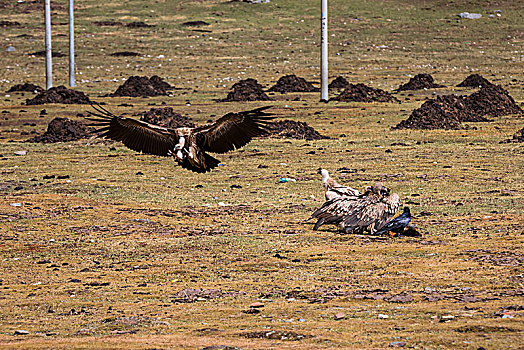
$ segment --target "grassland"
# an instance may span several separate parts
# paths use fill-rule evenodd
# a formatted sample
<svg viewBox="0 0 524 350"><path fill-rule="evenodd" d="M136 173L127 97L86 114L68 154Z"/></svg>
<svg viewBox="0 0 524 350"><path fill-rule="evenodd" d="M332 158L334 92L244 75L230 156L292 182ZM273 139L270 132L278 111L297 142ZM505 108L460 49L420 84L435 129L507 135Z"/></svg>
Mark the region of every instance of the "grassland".
<svg viewBox="0 0 524 350"><path fill-rule="evenodd" d="M474 72L507 89L519 104L524 101L523 15L517 1L330 1L330 79L343 74L348 80L391 91L414 74L426 72L450 88L397 94L403 103L320 103L318 94L275 95L274 110L282 119L304 121L332 139L319 141L258 139L240 150L219 157L225 165L207 175L194 174L175 166L172 160L137 154L118 144L91 140L54 144L23 143L31 131L43 132L51 119L58 116L76 119L87 107L78 105L25 106L23 101L34 94L6 93L1 99L0 142L0 348L57 348L198 349L216 344L250 349L384 348L401 341L409 348L521 349L524 330L521 310L523 292L524 148L521 144L499 144L523 126L522 116L502 116L489 123L468 123L468 129L445 131L399 131L390 129L435 93L470 93L474 90L452 87ZM291 0L258 5L221 1L101 2L88 0L77 3L77 88L117 113L129 115L163 103L201 123L227 112L259 107L265 103L218 103L234 82L251 76L269 88L281 75L296 74L312 81L319 81L319 3ZM340 182L361 188L381 179L411 207L422 238L380 238L342 235L329 228L315 233L305 219L322 203L323 193L316 170L320 166L330 169ZM5 46L13 45L17 51L0 54L0 92L21 81L44 85L44 59L27 54L43 49L43 13L26 2L0 6L0 15L21 26L0 28ZM103 98L131 75L159 75L178 88L172 97L136 98ZM53 12L53 49L67 53L67 7L63 0ZM155 28L100 27L93 21L144 21ZM54 59L55 85L67 83L67 57ZM465 11L483 13L481 20L458 20L456 14ZM211 23L197 30L180 25L190 19ZM115 51L134 51L141 54L135 58L112 57ZM259 313L246 313L254 301L264 303ZM282 176L296 178L297 182L277 183ZM488 18L496 10L503 10L500 17ZM342 166L353 170L347 173L336 172ZM28 335L14 335L16 330L26 330ZM25 157L13 154L26 149Z"/></svg>

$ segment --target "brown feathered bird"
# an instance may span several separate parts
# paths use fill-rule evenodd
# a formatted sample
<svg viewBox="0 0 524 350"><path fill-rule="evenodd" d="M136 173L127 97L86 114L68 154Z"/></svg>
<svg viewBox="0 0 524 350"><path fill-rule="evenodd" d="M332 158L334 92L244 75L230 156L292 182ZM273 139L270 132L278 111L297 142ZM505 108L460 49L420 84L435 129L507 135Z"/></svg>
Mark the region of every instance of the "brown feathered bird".
<svg viewBox="0 0 524 350"><path fill-rule="evenodd" d="M341 185L334 180L326 169L319 168L318 171L322 178L322 182L323 186L326 190L325 196L326 200L330 200L334 198L341 197L355 197L360 195L360 192L357 190L348 186Z"/></svg>
<svg viewBox="0 0 524 350"><path fill-rule="evenodd" d="M394 215L397 211L400 205L400 197L395 193L391 193L381 182L377 182L373 187L367 187L365 192L357 197L337 197L327 201L317 210L312 214L311 218L318 218L313 230L317 230L322 224L338 224L341 231L348 233L361 233L366 232L373 233L381 229Z"/></svg>
<svg viewBox="0 0 524 350"><path fill-rule="evenodd" d="M127 147L136 151L159 156L172 156L183 168L200 173L205 173L218 166L220 161L206 152L224 153L244 146L255 137L267 134L267 123L274 118L273 114L264 111L272 106L261 107L256 109L235 113L229 113L220 118L215 123L193 128L188 127L172 128L167 128L131 118L116 116L99 105L92 105L97 113L89 112L91 116L86 118L94 122L89 125L99 127L95 132L102 132L99 136L122 142Z"/></svg>

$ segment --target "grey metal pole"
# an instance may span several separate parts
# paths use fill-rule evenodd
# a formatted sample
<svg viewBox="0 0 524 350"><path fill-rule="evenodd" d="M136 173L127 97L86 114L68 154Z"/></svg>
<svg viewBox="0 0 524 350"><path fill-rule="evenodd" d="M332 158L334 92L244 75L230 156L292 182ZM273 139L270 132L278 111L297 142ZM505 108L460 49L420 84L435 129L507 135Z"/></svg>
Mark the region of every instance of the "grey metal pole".
<svg viewBox="0 0 524 350"><path fill-rule="evenodd" d="M328 7L327 0L321 0L321 98L320 102L328 102L328 19Z"/></svg>
<svg viewBox="0 0 524 350"><path fill-rule="evenodd" d="M70 87L76 86L75 79L75 68L74 45L74 0L69 0L69 83Z"/></svg>
<svg viewBox="0 0 524 350"><path fill-rule="evenodd" d="M51 19L50 0L44 0L45 14L45 40L46 62L46 90L50 89L53 85L52 78L52 58L51 35Z"/></svg>

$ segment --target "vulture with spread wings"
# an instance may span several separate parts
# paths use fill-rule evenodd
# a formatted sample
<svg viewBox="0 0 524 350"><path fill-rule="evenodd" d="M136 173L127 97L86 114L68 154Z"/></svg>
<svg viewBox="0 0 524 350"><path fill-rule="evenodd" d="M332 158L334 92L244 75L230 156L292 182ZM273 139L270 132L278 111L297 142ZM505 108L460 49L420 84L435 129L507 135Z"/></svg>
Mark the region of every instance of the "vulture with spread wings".
<svg viewBox="0 0 524 350"><path fill-rule="evenodd" d="M382 228L394 215L397 211L400 205L400 197L395 193L391 193L381 182L377 182L373 187L367 187L365 192L357 197L353 196L349 197L337 197L327 201L317 210L310 217L318 219L313 229L316 230L323 224L334 224L339 225L340 230L346 233L360 233L365 232L374 233Z"/></svg>
<svg viewBox="0 0 524 350"><path fill-rule="evenodd" d="M160 156L173 156L177 163L186 169L200 173L205 173L218 166L220 161L205 152L224 153L242 147L251 141L254 137L267 134L267 123L274 118L273 114L264 111L272 106L261 107L253 110L227 114L220 118L215 123L193 128L186 127L174 128L166 128L131 118L116 116L99 105L92 105L97 113L89 112L91 116L86 119L93 121L90 125L98 127L97 132L102 132L99 136L122 142L126 146L135 151Z"/></svg>

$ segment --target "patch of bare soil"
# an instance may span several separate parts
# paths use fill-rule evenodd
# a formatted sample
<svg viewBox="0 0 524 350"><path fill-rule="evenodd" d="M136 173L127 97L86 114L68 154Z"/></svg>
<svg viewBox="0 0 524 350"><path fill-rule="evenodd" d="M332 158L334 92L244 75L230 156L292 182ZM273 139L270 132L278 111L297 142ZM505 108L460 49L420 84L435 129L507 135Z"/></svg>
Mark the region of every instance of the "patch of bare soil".
<svg viewBox="0 0 524 350"><path fill-rule="evenodd" d="M333 80L328 86L329 89L343 90L343 89L347 88L350 84L344 77L340 76L339 76Z"/></svg>
<svg viewBox="0 0 524 350"><path fill-rule="evenodd" d="M50 88L49 90L43 91L36 96L32 99L26 99L26 105L37 105L51 103L74 104L92 104L91 100L82 92L69 89L62 85L61 86Z"/></svg>
<svg viewBox="0 0 524 350"><path fill-rule="evenodd" d="M140 22L131 22L126 24L125 26L131 28L144 28L155 27L155 25L145 24L147 23L143 22L139 21Z"/></svg>
<svg viewBox="0 0 524 350"><path fill-rule="evenodd" d="M478 91L472 94L465 99L466 107L471 114L481 116L487 115L495 117L513 114L520 114L524 111L516 104L514 100L505 89L497 85L490 84L485 86L484 86Z"/></svg>
<svg viewBox="0 0 524 350"><path fill-rule="evenodd" d="M267 96L263 90L263 87L255 79L250 78L243 80L238 82L233 85L230 91L225 99L219 100L220 102L237 101L258 101L256 100L266 101L273 100L268 96Z"/></svg>
<svg viewBox="0 0 524 350"><path fill-rule="evenodd" d="M292 341L297 341L311 337L310 335L300 334L295 332L289 331L265 330L267 331L259 331L244 333L243 335L247 338L257 338L277 340Z"/></svg>
<svg viewBox="0 0 524 350"><path fill-rule="evenodd" d="M206 26L210 25L210 24L204 21L198 20L194 21L188 21L181 24L183 26L198 27L202 26Z"/></svg>
<svg viewBox="0 0 524 350"><path fill-rule="evenodd" d="M95 129L91 128L81 121L71 120L67 118L54 118L48 125L48 129L44 134L36 136L27 140L27 142L40 143L68 142L90 137Z"/></svg>
<svg viewBox="0 0 524 350"><path fill-rule="evenodd" d="M43 88L37 85L29 83L24 83L22 84L17 84L12 86L7 92L16 92L20 91L25 92L42 92Z"/></svg>
<svg viewBox="0 0 524 350"><path fill-rule="evenodd" d="M35 52L29 54L30 56L33 55L37 57L44 57L46 56L46 52L47 51L44 50ZM57 57L57 58L61 57L65 57L66 55L60 52L54 51L52 51L52 57Z"/></svg>
<svg viewBox="0 0 524 350"><path fill-rule="evenodd" d="M15 21L0 20L0 27L9 27L20 26L20 23Z"/></svg>
<svg viewBox="0 0 524 350"><path fill-rule="evenodd" d="M133 57L140 56L140 54L136 52L124 51L121 51L117 52L110 54L110 56L119 57Z"/></svg>
<svg viewBox="0 0 524 350"><path fill-rule="evenodd" d="M478 74L470 74L464 81L457 85L457 87L471 87L475 88L482 87L490 85L492 85L492 83L490 82L485 78Z"/></svg>
<svg viewBox="0 0 524 350"><path fill-rule="evenodd" d="M168 90L171 90L175 87L173 87L162 79L161 77L155 75L150 78L146 76L132 76L127 79L121 86L119 86L115 92L106 96L113 97L124 96L137 97L144 97L168 95Z"/></svg>
<svg viewBox="0 0 524 350"><path fill-rule="evenodd" d="M418 74L409 80L409 82L399 86L398 91L416 90L436 88L441 88L446 86L434 83L434 79L431 75L426 73L421 73L423 74Z"/></svg>
<svg viewBox="0 0 524 350"><path fill-rule="evenodd" d="M502 143L520 143L524 142L524 128L521 129L515 133L511 139L509 139L499 142Z"/></svg>
<svg viewBox="0 0 524 350"><path fill-rule="evenodd" d="M206 299L214 299L228 297L232 297L241 295L245 294L244 292L234 291L230 291L226 292L216 289L198 289L186 288L176 293L172 298L171 302L182 303L191 303L199 300Z"/></svg>
<svg viewBox="0 0 524 350"><path fill-rule="evenodd" d="M190 118L174 112L172 107L165 107L163 108L152 108L147 112L143 112L135 114L141 116L140 120L153 124L165 127L173 128L182 127L195 127L196 125L192 122Z"/></svg>
<svg viewBox="0 0 524 350"><path fill-rule="evenodd" d="M341 94L329 100L345 102L401 102L389 93L385 91L380 89L376 89L365 85L365 84L360 83L358 84L349 84Z"/></svg>
<svg viewBox="0 0 524 350"><path fill-rule="evenodd" d="M317 92L321 90L315 87L309 82L302 78L292 74L293 75L289 75L283 76L279 79L275 85L268 89L268 91L284 93L291 92Z"/></svg>
<svg viewBox="0 0 524 350"><path fill-rule="evenodd" d="M329 137L321 135L320 133L306 123L304 122L298 122L290 120L283 120L281 121L272 122L267 124L267 128L269 131L271 137L284 138L301 139L310 140L329 139Z"/></svg>
<svg viewBox="0 0 524 350"><path fill-rule="evenodd" d="M122 26L123 24L122 22L114 21L94 21L93 24L97 26Z"/></svg>

